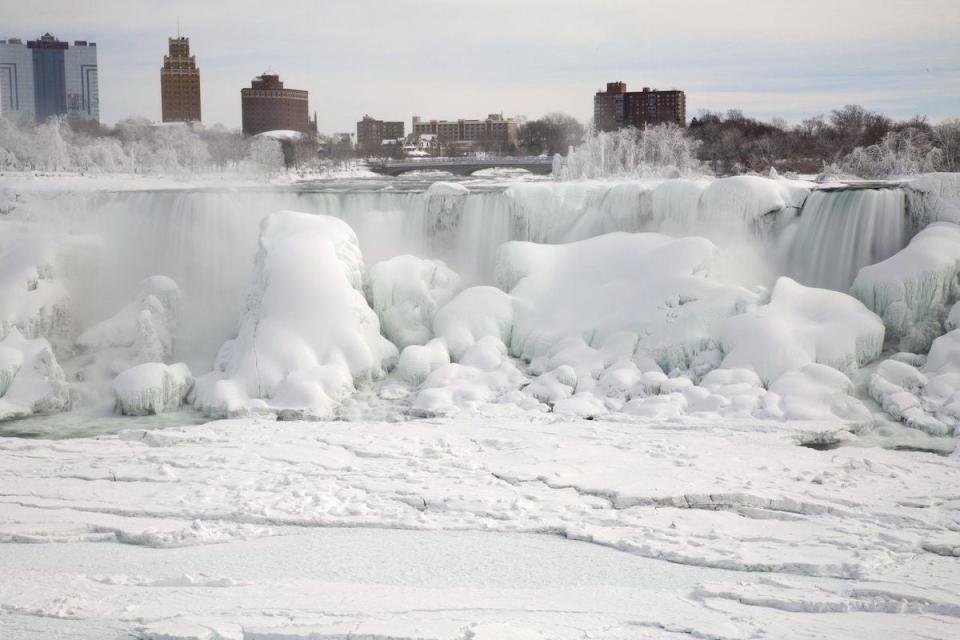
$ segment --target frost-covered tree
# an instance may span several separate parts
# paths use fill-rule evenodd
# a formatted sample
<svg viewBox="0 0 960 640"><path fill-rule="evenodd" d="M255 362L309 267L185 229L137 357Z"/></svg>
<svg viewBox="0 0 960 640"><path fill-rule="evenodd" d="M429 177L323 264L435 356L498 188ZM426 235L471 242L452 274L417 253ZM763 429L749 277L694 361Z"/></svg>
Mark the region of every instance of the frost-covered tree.
<svg viewBox="0 0 960 640"><path fill-rule="evenodd" d="M931 138L925 131L917 128L909 128L902 131L892 131L886 134L880 143L864 147L858 147L845 157L842 167L846 172L865 178L883 178L908 175L936 171L941 164L943 154L942 150L935 147Z"/></svg>
<svg viewBox="0 0 960 640"><path fill-rule="evenodd" d="M284 164L284 155L281 145L277 140L263 136L255 138L250 145L248 155L248 159L255 169L265 175L269 176L282 171Z"/></svg>
<svg viewBox="0 0 960 640"><path fill-rule="evenodd" d="M69 155L68 148L61 131L64 122L59 117L54 117L36 128L35 139L37 154L38 165L48 171L59 171L69 168Z"/></svg>
<svg viewBox="0 0 960 640"><path fill-rule="evenodd" d="M960 172L960 119L955 118L947 120L932 128L932 136L935 144L942 151L940 171Z"/></svg>
<svg viewBox="0 0 960 640"><path fill-rule="evenodd" d="M615 132L604 132L594 133L591 128L582 144L570 150L566 158L556 158L553 176L562 179L573 179L615 177L634 177L682 175L702 170L701 166L695 155L699 143L687 136L684 129L674 124L666 124L642 129L628 127Z"/></svg>

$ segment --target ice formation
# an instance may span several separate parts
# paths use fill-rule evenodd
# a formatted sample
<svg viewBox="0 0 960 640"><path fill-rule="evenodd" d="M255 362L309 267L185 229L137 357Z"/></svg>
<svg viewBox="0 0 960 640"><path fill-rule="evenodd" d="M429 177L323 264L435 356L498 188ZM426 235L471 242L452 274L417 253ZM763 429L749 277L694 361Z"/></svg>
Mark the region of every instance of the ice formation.
<svg viewBox="0 0 960 640"><path fill-rule="evenodd" d="M437 310L448 302L459 290L460 277L441 261L424 259L409 255L401 255L372 265L367 275L367 296L371 306L379 318L383 334L401 350L409 345L422 345L431 339L433 318Z"/></svg>
<svg viewBox="0 0 960 640"><path fill-rule="evenodd" d="M381 335L378 318L367 304L362 292L364 262L353 230L343 221L326 216L286 211L269 214L262 222L255 271L237 337L224 344L217 358L216 370L196 381L196 405L212 415L270 412L286 417L322 418L331 416L338 402L353 390L355 382L379 378L397 359L397 349Z"/></svg>
<svg viewBox="0 0 960 640"><path fill-rule="evenodd" d="M933 223L918 233L905 248L888 259L861 269L849 291L884 319L889 337L899 351L925 352L934 338L943 333L943 323L950 307L960 296L960 228L953 223Z"/></svg>
<svg viewBox="0 0 960 640"><path fill-rule="evenodd" d="M43 338L27 339L14 327L0 343L0 421L29 416L35 414L55 413L68 410L73 402L62 368L59 365L48 341Z"/></svg>
<svg viewBox="0 0 960 640"><path fill-rule="evenodd" d="M115 397L117 410L124 415L138 416L162 413L179 409L184 403L193 385L194 380L187 366L182 363L168 365L158 362L146 362L132 367L122 372L110 383Z"/></svg>
<svg viewBox="0 0 960 640"><path fill-rule="evenodd" d="M154 276L144 280L138 285L133 301L112 316L87 329L77 337L77 343L82 350L89 353L106 353L109 360L110 371L115 374L137 364L152 362L167 362L172 357L174 349L174 337L181 314L181 291L173 280L164 276Z"/></svg>

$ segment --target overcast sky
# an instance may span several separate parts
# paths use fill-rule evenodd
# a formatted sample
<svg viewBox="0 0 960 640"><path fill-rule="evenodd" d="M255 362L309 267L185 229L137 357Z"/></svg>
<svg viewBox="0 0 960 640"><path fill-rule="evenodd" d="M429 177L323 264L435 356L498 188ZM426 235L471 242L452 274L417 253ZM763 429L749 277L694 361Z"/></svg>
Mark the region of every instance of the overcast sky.
<svg viewBox="0 0 960 640"><path fill-rule="evenodd" d="M310 108L318 113L321 132L350 131L365 112L382 119L438 118L481 117L494 112L531 117L562 110L584 120L592 116L592 95L608 81L624 80L630 88L678 88L686 91L688 119L702 109L723 110L735 108L764 119L779 116L792 122L854 102L898 118L924 113L934 121L960 116L960 0L434 0L285 0L187 1L135 0L42 1L0 0L0 37L32 38L48 30L64 40L86 39L98 42L101 119L108 124L133 114L160 119L159 71L168 36L176 35L178 15L201 69L203 122L240 126L240 88L267 69L277 72L288 87L310 90Z"/></svg>

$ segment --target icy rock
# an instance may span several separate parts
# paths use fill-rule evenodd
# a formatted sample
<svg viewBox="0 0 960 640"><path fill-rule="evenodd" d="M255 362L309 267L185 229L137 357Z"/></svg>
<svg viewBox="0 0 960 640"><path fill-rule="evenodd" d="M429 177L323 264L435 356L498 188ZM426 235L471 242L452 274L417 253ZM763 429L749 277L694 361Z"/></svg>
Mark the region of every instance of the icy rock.
<svg viewBox="0 0 960 640"><path fill-rule="evenodd" d="M523 389L524 393L544 404L552 405L573 395L577 385L578 377L574 368L565 364L538 376L527 386Z"/></svg>
<svg viewBox="0 0 960 640"><path fill-rule="evenodd" d="M514 302L513 330L509 342L511 353L528 361L548 353L557 344L572 337L589 338L589 347L601 347L612 337L627 331L638 336L638 349L651 356L665 369L688 366L690 359L711 345L718 324L755 297L743 288L724 284L711 275L710 264L717 250L709 240L693 237L677 239L654 233L631 234L619 232L561 245L544 245L527 242L507 242L498 251L495 273L499 288L509 290Z"/></svg>
<svg viewBox="0 0 960 640"><path fill-rule="evenodd" d="M942 222L930 225L918 233L905 248L888 259L861 269L850 289L851 293L882 318L887 328L888 336L902 351L925 352L934 338L943 332L943 322L947 317L949 305L960 296L960 226Z"/></svg>
<svg viewBox="0 0 960 640"><path fill-rule="evenodd" d="M779 398L783 417L788 420L833 421L864 423L871 420L871 413L861 402L852 396L853 384L847 376L834 368L821 364L812 363L779 376L768 389Z"/></svg>
<svg viewBox="0 0 960 640"><path fill-rule="evenodd" d="M380 334L379 321L362 294L363 260L355 234L345 222L328 216L282 211L271 214L262 221L255 270L237 338L218 357L221 369L197 380L194 404L211 415L238 415L248 413L276 413L283 417L328 418L355 383L379 378L397 362L397 348Z"/></svg>
<svg viewBox="0 0 960 640"><path fill-rule="evenodd" d="M661 420L677 420L686 412L687 402L682 393L673 393L653 397L632 399L622 407L622 412L627 414L650 419Z"/></svg>
<svg viewBox="0 0 960 640"><path fill-rule="evenodd" d="M124 415L135 416L152 415L177 410L182 406L194 383L193 378L187 366L182 363L167 365L157 362L148 362L130 368L119 374L111 383L118 412Z"/></svg>
<svg viewBox="0 0 960 640"><path fill-rule="evenodd" d="M434 339L423 345L411 345L404 348L400 355L396 374L405 382L413 386L421 384L433 371L442 366L450 363L450 357L444 341L440 339Z"/></svg>
<svg viewBox="0 0 960 640"><path fill-rule="evenodd" d="M564 417L572 417L593 418L608 413L608 409L601 399L590 393L581 393L554 403L553 412L558 415Z"/></svg>
<svg viewBox="0 0 960 640"><path fill-rule="evenodd" d="M751 368L768 384L788 371L801 368L810 363L818 363L848 373L879 357L883 345L884 327L880 319L855 298L839 292L805 287L786 277L781 277L776 282L769 303L750 312L727 319L720 333L725 356L722 363L723 368Z"/></svg>
<svg viewBox="0 0 960 640"><path fill-rule="evenodd" d="M435 314L433 325L433 332L436 337L445 339L452 359L458 360L468 348L485 336L492 336L509 345L513 324L513 302L510 296L498 288L487 286L470 287L461 292Z"/></svg>
<svg viewBox="0 0 960 640"><path fill-rule="evenodd" d="M437 310L448 302L459 290L459 276L441 261L423 259L410 255L402 255L377 263L369 270L366 287L368 300L379 318L384 335L401 350L410 345L422 345L431 339L433 318Z"/></svg>
<svg viewBox="0 0 960 640"><path fill-rule="evenodd" d="M69 410L73 402L63 371L59 365L48 341L42 337L30 340L23 337L17 329L12 329L0 345L0 421L38 414L56 413Z"/></svg>

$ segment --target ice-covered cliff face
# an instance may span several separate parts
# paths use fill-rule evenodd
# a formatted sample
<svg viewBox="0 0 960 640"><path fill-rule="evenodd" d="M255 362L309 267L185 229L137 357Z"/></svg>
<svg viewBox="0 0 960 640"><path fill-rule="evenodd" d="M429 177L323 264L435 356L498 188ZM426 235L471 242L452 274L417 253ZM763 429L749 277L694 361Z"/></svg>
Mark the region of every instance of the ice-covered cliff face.
<svg viewBox="0 0 960 640"><path fill-rule="evenodd" d="M401 378L434 389L420 405L426 413L475 395L474 381L484 380L486 400L506 395L530 382L508 362L509 356L528 356L533 391L514 400L521 406L559 406L577 414L609 408L577 395L588 389L603 388L644 415L710 406L761 406L766 415L815 415L781 408L781 399L759 394L757 384L774 384L769 372L757 377L757 363L743 363L711 378L711 389L750 388L735 401L696 385L727 356L716 321L747 312L743 300L763 306L777 277L787 274L800 285L846 291L861 269L898 253L917 227L917 216L908 217L904 191L896 188L824 192L803 181L743 176L720 179L709 178L483 184L437 182L416 191L357 184L260 190L26 193L0 221L7 233L0 234L0 340L14 329L29 338L47 338L70 383L90 383L91 362L105 362L102 341L83 339L121 315L138 320L123 324L130 336L143 334L139 288L145 282L167 282L178 290L175 326L155 326L168 310L149 308L158 347L127 363L184 363L199 377L212 369L218 348L236 335L241 318L257 324L243 304L263 273L255 271L261 222L274 211L288 209L341 220L356 238L350 242L366 265L376 265L364 283L349 282L360 309L364 290L385 335L401 350ZM708 291L679 292L673 304L634 304L614 292L660 287L676 252L666 249L661 258L644 257L628 248L639 236L617 248L605 240L595 262L616 248L618 256L603 273L580 270L588 248L572 244L618 232L658 232L666 247L710 246L710 276L740 294L721 312L709 311ZM817 395L842 373L821 375L819 348L803 372L781 371L777 389L791 397ZM908 202L922 199L929 218L950 218L953 188L935 176L907 186ZM602 354L621 351L624 327L636 330L631 355L642 342L646 356L628 366ZM766 312L771 335L794 331L774 311L776 300ZM322 273L312 273L316 284L303 287L304 295L331 283ZM519 263L539 257L560 262L552 269ZM518 330L535 338L536 349L520 348ZM519 268L527 282L511 293L522 277L503 273L504 264ZM686 381L660 385L673 368ZM811 323L833 322L804 306ZM583 295L558 303L573 283ZM516 241L524 243L522 254L504 257ZM333 316L316 308L314 325ZM580 355L601 364L581 368ZM795 299L819 299L816 293L797 293ZM685 335L686 325L700 327L698 335ZM608 302L618 306L615 314L601 307ZM276 273L296 274L296 265ZM646 400L662 391L666 399Z"/></svg>

